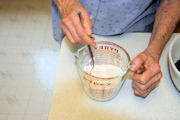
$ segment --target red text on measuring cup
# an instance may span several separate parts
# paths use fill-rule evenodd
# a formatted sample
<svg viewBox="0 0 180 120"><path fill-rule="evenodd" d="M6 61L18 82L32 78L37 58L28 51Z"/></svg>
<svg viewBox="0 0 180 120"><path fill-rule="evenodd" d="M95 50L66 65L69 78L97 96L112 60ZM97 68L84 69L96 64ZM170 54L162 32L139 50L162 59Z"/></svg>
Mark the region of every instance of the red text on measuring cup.
<svg viewBox="0 0 180 120"><path fill-rule="evenodd" d="M99 49L103 50L101 49L114 51L117 53L119 52L118 49L108 46L98 46L97 50L98 49Z"/></svg>

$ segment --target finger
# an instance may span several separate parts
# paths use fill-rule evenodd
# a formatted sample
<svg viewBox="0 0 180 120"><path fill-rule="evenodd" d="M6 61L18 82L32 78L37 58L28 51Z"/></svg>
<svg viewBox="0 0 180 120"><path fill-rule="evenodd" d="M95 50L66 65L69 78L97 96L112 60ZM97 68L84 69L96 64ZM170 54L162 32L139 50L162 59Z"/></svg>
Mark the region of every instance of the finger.
<svg viewBox="0 0 180 120"><path fill-rule="evenodd" d="M136 83L132 83L132 85L134 92L135 95L140 95L144 93L136 86Z"/></svg>
<svg viewBox="0 0 180 120"><path fill-rule="evenodd" d="M154 76L148 83L144 85L139 83L135 81L133 81L133 88L138 90L138 91L142 93L146 91L148 89L155 83L158 81L160 81L161 77L162 77L162 73L160 72Z"/></svg>
<svg viewBox="0 0 180 120"><path fill-rule="evenodd" d="M160 81L158 81L154 83L153 84L150 88L149 87L145 93L141 94L141 96L145 98L148 94L149 96L149 94L152 90L156 88Z"/></svg>
<svg viewBox="0 0 180 120"><path fill-rule="evenodd" d="M149 80L151 80L152 77L156 75L156 74L160 72L160 68L159 64L152 64L146 69L146 71L142 73L144 74L136 74L136 72L133 76L133 81L134 79L137 83L138 82L142 84L146 84Z"/></svg>
<svg viewBox="0 0 180 120"><path fill-rule="evenodd" d="M135 88L134 93L136 96L140 96L142 94L137 90Z"/></svg>
<svg viewBox="0 0 180 120"><path fill-rule="evenodd" d="M66 25L60 24L60 26L63 32L71 43L74 44L75 42L71 34L65 26Z"/></svg>
<svg viewBox="0 0 180 120"><path fill-rule="evenodd" d="M92 22L90 18L89 13L87 11L83 10L82 12L81 10L82 16L82 22L83 26L85 29L88 35L91 36L92 34Z"/></svg>
<svg viewBox="0 0 180 120"><path fill-rule="evenodd" d="M143 65L147 58L145 55L141 54L139 55L133 59L132 63L130 67L130 70L133 72L135 72Z"/></svg>
<svg viewBox="0 0 180 120"><path fill-rule="evenodd" d="M81 23L80 19L77 13L73 15L72 21L74 25L79 37L80 37L82 41L86 43L87 44L92 45L96 44L94 42L94 38L89 37L87 33L83 27Z"/></svg>
<svg viewBox="0 0 180 120"><path fill-rule="evenodd" d="M89 45L97 46L96 45L94 41L94 39L90 38L86 33L79 31L78 30L78 34L80 38L81 38L83 42Z"/></svg>
<svg viewBox="0 0 180 120"><path fill-rule="evenodd" d="M145 98L154 88L156 88L159 82L160 81L158 81L154 83L150 88L143 92L138 91L137 89L134 89L134 93L137 97L138 96Z"/></svg>
<svg viewBox="0 0 180 120"><path fill-rule="evenodd" d="M62 20L62 25L63 23L71 34L74 40L74 43L81 43L81 40L77 33L74 25L73 24L71 20L66 18L67 19Z"/></svg>

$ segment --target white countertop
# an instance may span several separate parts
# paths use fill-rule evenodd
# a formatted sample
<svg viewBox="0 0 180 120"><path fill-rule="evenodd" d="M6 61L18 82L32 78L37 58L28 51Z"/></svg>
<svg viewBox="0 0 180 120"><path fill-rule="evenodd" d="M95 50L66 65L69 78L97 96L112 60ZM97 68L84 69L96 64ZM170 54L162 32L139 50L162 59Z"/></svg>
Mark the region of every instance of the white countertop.
<svg viewBox="0 0 180 120"><path fill-rule="evenodd" d="M133 90L131 84L131 80L127 79L124 84L119 93L115 98L109 101L105 102L98 102L91 99L87 96L83 90L78 74L75 64L75 59L67 44L67 40L63 40L60 53L59 59L59 63L56 75L55 85L52 100L49 116L49 120L180 120L180 94L175 88L171 80L168 69L167 58L168 50L170 42L176 37L180 37L180 34L174 34L168 42L161 56L160 63L163 75L159 87L152 91L145 99L138 97L133 94ZM129 34L124 34L120 36L106 37L95 36L95 40L109 40L114 42L122 46L127 50L130 55L132 59L139 53L145 49L148 44L149 40L151 34L147 33L133 33Z"/></svg>

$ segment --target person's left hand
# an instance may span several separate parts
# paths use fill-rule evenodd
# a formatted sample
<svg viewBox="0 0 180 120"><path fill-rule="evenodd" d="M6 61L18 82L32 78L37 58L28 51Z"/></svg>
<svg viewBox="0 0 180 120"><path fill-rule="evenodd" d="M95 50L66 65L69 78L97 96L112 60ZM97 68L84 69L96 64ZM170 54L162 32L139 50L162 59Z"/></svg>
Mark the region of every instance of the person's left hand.
<svg viewBox="0 0 180 120"><path fill-rule="evenodd" d="M145 97L144 98L156 87L160 80L162 76L162 74L159 63L159 57L155 56L155 54L153 54L153 52L146 50L145 51L141 53L133 59L130 69L133 73L134 71L132 86L134 90L134 94L141 97Z"/></svg>

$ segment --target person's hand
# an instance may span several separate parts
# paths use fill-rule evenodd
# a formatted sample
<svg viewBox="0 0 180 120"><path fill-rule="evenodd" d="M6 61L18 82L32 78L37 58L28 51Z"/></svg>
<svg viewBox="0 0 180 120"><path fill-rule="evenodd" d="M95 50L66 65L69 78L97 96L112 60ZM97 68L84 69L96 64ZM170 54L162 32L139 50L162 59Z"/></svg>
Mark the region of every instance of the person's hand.
<svg viewBox="0 0 180 120"><path fill-rule="evenodd" d="M162 76L162 74L159 63L159 57L155 56L156 55L151 53L153 52L146 50L145 51L141 53L133 59L130 69L133 73L134 71L132 86L134 90L134 94L138 96L143 97L143 98L147 96L157 85L159 83Z"/></svg>
<svg viewBox="0 0 180 120"><path fill-rule="evenodd" d="M95 45L94 38L91 37L92 33L92 23L90 19L90 17L87 10L83 7L84 6L77 1L79 0L54 0L54 1L56 4L62 17L62 19L60 25L61 28L64 33L70 42L74 44L85 43L89 45ZM78 14L79 12L81 15L81 19Z"/></svg>

